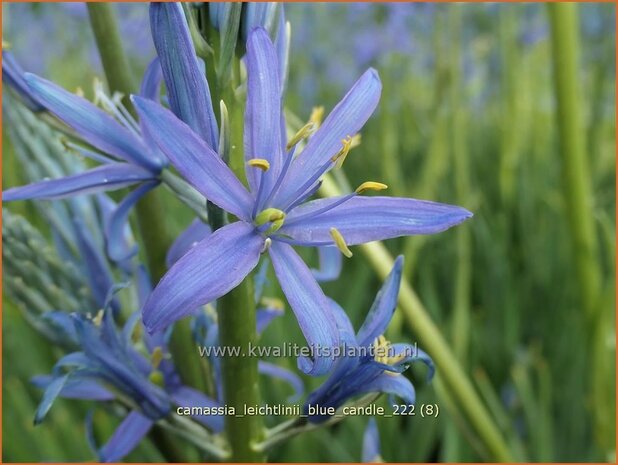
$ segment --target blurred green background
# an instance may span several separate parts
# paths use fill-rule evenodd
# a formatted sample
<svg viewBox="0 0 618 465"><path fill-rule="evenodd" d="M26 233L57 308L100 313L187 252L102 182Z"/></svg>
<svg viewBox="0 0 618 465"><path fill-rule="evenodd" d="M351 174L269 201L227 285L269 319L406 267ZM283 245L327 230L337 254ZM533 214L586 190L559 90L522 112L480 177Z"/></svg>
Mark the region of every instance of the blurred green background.
<svg viewBox="0 0 618 465"><path fill-rule="evenodd" d="M352 152L337 179L342 186L373 180L389 184L389 195L410 196L461 205L474 212L474 219L440 235L392 240L385 243L392 254L406 254L405 276L455 352L516 461L615 461L615 5L587 3L576 6L578 53L577 73L565 72L566 88L552 71L552 62L563 67L572 44L553 29L546 4L286 4L286 14L293 27L287 100L288 111L305 121L316 104L330 109L368 66L377 68L384 85L381 103L362 133L362 144ZM31 329L15 306L3 298L3 461L80 461L93 459L86 442L83 421L88 403L60 400L44 425L34 428L31 418L42 393L28 384L34 374L47 373L60 354ZM3 36L26 70L41 74L71 89L81 87L90 97L93 77L103 75L83 4L9 4L3 3ZM438 418L378 418L385 461L475 461L489 459L456 404L451 406L437 383L425 385L423 369L410 369L419 401L439 404L442 412ZM333 428L294 438L271 454L272 461L358 461L366 418L351 418ZM358 328L381 282L360 253L345 262L341 279L323 288L346 309ZM147 3L117 5L122 33L137 77L154 54L149 31ZM3 188L25 183L7 137L3 138ZM293 316L287 315L266 332L266 342L300 339ZM399 312L387 334L392 341L417 341L414 322ZM169 198L169 226L180 233L192 215ZM162 460L155 447L147 441L127 458L133 461ZM264 379L265 401L276 402L289 395L286 387ZM45 230L45 226L30 204L21 202L8 206ZM574 181L583 177L590 186L583 217L574 205L581 191ZM587 226L592 246L584 267L577 237ZM111 428L117 421L98 411L94 420ZM567 174L578 152L584 163L573 177ZM558 107L556 98L575 98L576 107ZM310 379L307 388L320 382Z"/></svg>

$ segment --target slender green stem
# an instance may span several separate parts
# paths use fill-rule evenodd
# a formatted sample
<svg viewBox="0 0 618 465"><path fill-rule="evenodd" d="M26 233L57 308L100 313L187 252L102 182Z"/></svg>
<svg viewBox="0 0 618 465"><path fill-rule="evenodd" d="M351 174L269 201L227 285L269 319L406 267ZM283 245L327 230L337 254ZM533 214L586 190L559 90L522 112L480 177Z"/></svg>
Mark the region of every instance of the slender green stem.
<svg viewBox="0 0 618 465"><path fill-rule="evenodd" d="M598 254L598 246L593 213L594 209L589 163L586 154L585 134L581 116L583 112L580 90L582 85L578 76L580 70L578 65L579 53L578 20L577 5L573 3L548 4L551 30L554 87L557 104L557 117L564 195L574 258L573 266L578 277L579 295L588 328L588 345L593 363L593 374L589 380L595 426L595 438L600 445L608 450L615 449L615 410L611 405L615 400L615 389L606 371L615 365L614 352L604 342L609 311L614 305L603 305L601 287L603 283Z"/></svg>
<svg viewBox="0 0 618 465"><path fill-rule="evenodd" d="M572 3L557 3L549 6L552 40L554 79L557 107L557 117L562 165L563 185L572 242L580 295L582 305L589 318L593 318L597 310L597 304L599 296L600 272L598 267L597 246L593 214L593 201L588 162L586 157L580 93L581 85L578 75L579 71L578 65L579 43L578 38L577 5Z"/></svg>
<svg viewBox="0 0 618 465"><path fill-rule="evenodd" d="M466 416L494 460L504 462L511 461L511 454L503 438L455 356L442 334L431 318L416 294L407 282L402 281L399 296L399 305L412 329L418 337L419 342L432 357L442 377L458 407ZM382 243L372 242L360 246L363 253L380 278L385 279L394 264L393 258ZM335 185L330 176L326 176L319 193L326 197L341 195L339 188Z"/></svg>
<svg viewBox="0 0 618 465"><path fill-rule="evenodd" d="M225 404L235 409L236 413L242 415L246 406L257 405L260 400L258 379L257 358L249 356L246 350L249 344L255 345L257 341L256 324L256 312L252 278L250 275L236 288L218 301L219 336L220 346L230 348L222 360L223 387ZM262 439L264 432L261 416L244 416L226 415L225 420L225 431L232 451L230 460L234 462L265 462L265 456L255 447ZM246 354L240 356L231 354L234 347L240 347Z"/></svg>

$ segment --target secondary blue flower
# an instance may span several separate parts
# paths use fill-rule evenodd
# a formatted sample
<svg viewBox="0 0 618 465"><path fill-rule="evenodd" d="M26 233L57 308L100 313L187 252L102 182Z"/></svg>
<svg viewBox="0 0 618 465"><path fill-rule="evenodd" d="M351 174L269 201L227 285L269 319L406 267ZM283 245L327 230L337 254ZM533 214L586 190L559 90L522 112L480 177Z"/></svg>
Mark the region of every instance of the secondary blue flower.
<svg viewBox="0 0 618 465"><path fill-rule="evenodd" d="M346 156L352 136L358 132L375 109L379 99L381 84L376 72L370 69L357 82L310 139L303 151L295 158L293 149L287 151L283 128L281 84L276 51L266 31L258 27L251 35L247 44L247 105L245 113L245 154L250 193L215 152L185 124L164 108L150 101L134 96L133 101L142 121L156 143L182 175L213 203L240 219L218 230L196 245L174 265L161 280L143 309L144 324L151 331L161 330L198 307L222 296L238 285L257 264L262 253L268 250L278 279L305 336L311 347L333 347L339 344L337 326L326 298L307 267L290 245L321 246L336 246L349 255L349 245L407 235L436 233L459 223L472 215L463 208L413 199L358 196L364 189L384 186L377 183L365 183L352 194L330 199L307 201L320 185L319 179ZM299 359L300 370L313 374L324 374L332 366L332 360L321 357L314 360Z"/></svg>
<svg viewBox="0 0 618 465"><path fill-rule="evenodd" d="M106 444L98 449L99 459L104 462L116 462L131 451L149 431L153 424L170 413L172 404L184 407L217 407L218 403L195 389L182 385L167 351L166 336L161 333L145 335L144 342L148 358L136 349L133 345L140 313L135 313L119 333L108 310L107 311L92 319L81 315L72 315L77 340L82 350L63 357L55 366L51 376L38 376L33 379L34 385L46 389L35 416L36 423L42 421L57 397L101 401L109 401L117 398L115 392L122 393L122 399L132 402L132 409ZM195 419L216 432L223 429L223 417L215 415L197 415Z"/></svg>
<svg viewBox="0 0 618 465"><path fill-rule="evenodd" d="M158 184L160 172L167 163L165 158L148 139L145 129L139 125L121 104L104 93L100 84L96 88L96 97L108 112L104 111L82 97L67 91L51 82L32 74L16 76L12 71L6 74L13 77L10 82L22 83L19 89L34 102L44 107L71 128L79 138L101 152L96 152L68 141L68 147L100 163L98 167L76 174L52 180L46 179L25 186L9 189L3 193L3 201L12 201L30 199L57 199L75 195L119 189L137 183L142 184L124 199L110 219L108 234L108 252L113 260L121 260L134 251L122 248L118 235L124 230L130 208L146 193ZM157 59L148 68L143 81L141 95L145 98L157 98L161 72ZM3 69L12 64L10 59L8 65L3 64Z"/></svg>
<svg viewBox="0 0 618 465"><path fill-rule="evenodd" d="M336 316L343 344L344 353L339 357L331 375L321 386L309 395L305 405L306 412L309 405L338 408L351 398L363 394L377 392L393 394L403 399L406 403L413 404L415 400L415 391L411 382L402 375L411 362L419 360L425 363L430 369L429 378L433 376L433 363L428 355L409 344L390 344L383 335L392 317L396 307L402 271L403 257L399 256L376 298L363 324L355 336L352 325L344 310L331 300L331 304ZM317 423L327 420L329 416L318 414L308 419Z"/></svg>

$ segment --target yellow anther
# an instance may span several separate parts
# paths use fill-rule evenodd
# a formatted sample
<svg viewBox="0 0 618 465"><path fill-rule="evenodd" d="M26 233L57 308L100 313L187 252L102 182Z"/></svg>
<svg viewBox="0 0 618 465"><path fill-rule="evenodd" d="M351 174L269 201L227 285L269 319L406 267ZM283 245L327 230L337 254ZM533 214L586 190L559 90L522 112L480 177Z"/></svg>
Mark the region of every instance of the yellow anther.
<svg viewBox="0 0 618 465"><path fill-rule="evenodd" d="M151 357L152 367L157 370L159 366L164 357L164 354L162 349L159 345L153 350Z"/></svg>
<svg viewBox="0 0 618 465"><path fill-rule="evenodd" d="M288 151L299 142L313 134L317 128L317 124L311 121L306 124L291 138L287 144L286 148Z"/></svg>
<svg viewBox="0 0 618 465"><path fill-rule="evenodd" d="M323 116L324 114L324 107L322 106L317 106L312 109L312 112L308 121L314 124L316 129L321 125Z"/></svg>
<svg viewBox="0 0 618 465"><path fill-rule="evenodd" d="M78 97L82 97L83 98L85 94L84 93L83 89L79 86L75 89L75 93Z"/></svg>
<svg viewBox="0 0 618 465"><path fill-rule="evenodd" d="M104 310L102 309L100 309L97 313L95 317L92 319L93 323L97 326L101 326L104 315Z"/></svg>
<svg viewBox="0 0 618 465"><path fill-rule="evenodd" d="M340 151L331 158L332 162L336 162L336 168L341 168L351 148L352 140L352 136L348 136L342 140L342 147Z"/></svg>
<svg viewBox="0 0 618 465"><path fill-rule="evenodd" d="M133 329L131 336L131 340L135 343L136 343L141 340L143 331L143 328L141 324L136 324Z"/></svg>
<svg viewBox="0 0 618 465"><path fill-rule="evenodd" d="M352 257L353 255L346 242L339 230L335 228L330 228L330 234L339 250L348 258Z"/></svg>
<svg viewBox="0 0 618 465"><path fill-rule="evenodd" d="M353 136L352 135L352 139L350 149L354 148L360 145L362 141L361 135L362 134L358 133Z"/></svg>
<svg viewBox="0 0 618 465"><path fill-rule="evenodd" d="M256 158L246 161L249 166L258 168L262 170L263 171L268 171L270 167L270 163L265 159Z"/></svg>
<svg viewBox="0 0 618 465"><path fill-rule="evenodd" d="M280 299L268 297L262 297L260 301L260 304L265 307L272 309L279 310L284 310L285 307L283 302Z"/></svg>
<svg viewBox="0 0 618 465"><path fill-rule="evenodd" d="M389 341L382 335L381 335L375 339L373 345L374 353L374 357L375 361L381 363L385 365L393 366L402 360L406 357L406 353L404 352L394 356L390 356L393 349ZM390 375L398 375L399 373L386 370L383 372Z"/></svg>
<svg viewBox="0 0 618 465"><path fill-rule="evenodd" d="M359 194L360 194L368 190L379 191L387 189L388 187L387 185L382 183L370 181L368 181L363 183L357 188L355 192Z"/></svg>
<svg viewBox="0 0 618 465"><path fill-rule="evenodd" d="M149 374L149 381L154 384L158 386L163 387L165 383L164 378L162 372L156 369Z"/></svg>
<svg viewBox="0 0 618 465"><path fill-rule="evenodd" d="M3 39L2 42L2 48L3 50L7 50L11 49L11 44Z"/></svg>
<svg viewBox="0 0 618 465"><path fill-rule="evenodd" d="M255 219L255 225L260 226L264 225L268 223L272 223L271 227L266 231L266 235L276 231L281 228L284 222L286 215L283 211L275 208L267 208L258 214Z"/></svg>

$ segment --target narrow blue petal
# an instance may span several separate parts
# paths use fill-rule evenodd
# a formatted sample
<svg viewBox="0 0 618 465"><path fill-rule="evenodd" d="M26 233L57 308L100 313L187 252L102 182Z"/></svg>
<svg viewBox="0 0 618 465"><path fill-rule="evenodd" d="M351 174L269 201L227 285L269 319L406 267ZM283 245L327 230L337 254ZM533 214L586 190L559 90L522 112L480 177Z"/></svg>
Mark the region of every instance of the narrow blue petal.
<svg viewBox="0 0 618 465"><path fill-rule="evenodd" d="M395 375L391 374L383 373L367 383L361 386L357 392L360 394L367 393L378 392L395 395L401 399L406 404L415 404L415 389L411 382L404 376L400 374Z"/></svg>
<svg viewBox="0 0 618 465"><path fill-rule="evenodd" d="M322 245L333 242L330 232L330 228L336 227L349 245L353 245L403 236L438 233L458 224L473 216L470 212L461 207L427 201L403 198L374 196L370 197L357 196L328 211L310 218L293 221L296 216L304 215L312 211L320 210L330 203L337 202L338 198L321 199L312 201L298 207L289 214L279 233L291 237L301 245Z"/></svg>
<svg viewBox="0 0 618 465"><path fill-rule="evenodd" d="M263 295L264 288L267 282L267 275L270 262L266 257L259 267L257 272L254 277L254 300L258 305Z"/></svg>
<svg viewBox="0 0 618 465"><path fill-rule="evenodd" d="M262 361L258 361L258 369L259 373L275 378L279 379L289 384L293 390L293 395L286 400L291 403L298 401L304 392L304 384L301 378L291 371L274 364Z"/></svg>
<svg viewBox="0 0 618 465"><path fill-rule="evenodd" d="M277 12L280 5L276 2L247 2L243 7L242 30L242 34L244 39L250 38L251 33L256 27L261 27L267 30L269 34L272 34L277 25Z"/></svg>
<svg viewBox="0 0 618 465"><path fill-rule="evenodd" d="M192 388L186 386L182 386L171 393L172 400L180 407L207 407L211 408L220 406L220 404L214 400L200 392ZM223 415L194 415L193 418L205 425L215 432L218 432L222 431L224 424L224 419Z"/></svg>
<svg viewBox="0 0 618 465"><path fill-rule="evenodd" d="M294 200L288 197L308 178L319 171L322 166L342 148L342 140L359 132L376 108L381 94L381 83L377 73L374 69L368 69L359 79L332 111L317 131L311 138L304 149L293 163L288 174L285 185L280 191L276 198L278 204L286 204Z"/></svg>
<svg viewBox="0 0 618 465"><path fill-rule="evenodd" d="M330 246L318 247L319 261L319 269L311 269L314 277L318 282L328 282L338 279L342 268L342 254L336 247Z"/></svg>
<svg viewBox="0 0 618 465"><path fill-rule="evenodd" d="M275 45L277 52L279 68L279 77L280 75L282 93L286 86L288 71L289 50L291 37L285 17L283 5L281 5L279 15L279 21L276 40L275 38Z"/></svg>
<svg viewBox="0 0 618 465"><path fill-rule="evenodd" d="M3 192L2 201L13 201L31 199L55 199L68 197L74 195L87 194L123 188L135 183L153 179L153 174L137 166L124 163L116 163L97 167L78 174L57 179L40 181L24 186L9 189Z"/></svg>
<svg viewBox="0 0 618 465"><path fill-rule="evenodd" d="M391 345L391 348L395 357L403 353L409 355L399 361L397 365L402 365L401 368L406 369L409 364L418 361L423 363L428 367L427 376L427 382L431 381L435 373L435 366L433 361L429 355L425 352L412 345L403 343L396 343Z"/></svg>
<svg viewBox="0 0 618 465"><path fill-rule="evenodd" d="M354 329L348 316L344 309L335 301L332 299L328 298L330 309L336 321L340 339L342 343L347 345L350 347L356 346L356 339Z"/></svg>
<svg viewBox="0 0 618 465"><path fill-rule="evenodd" d="M63 398L73 399L90 400L105 401L114 400L115 396L96 381L92 379L87 379L71 376L65 383L58 395ZM48 375L34 376L31 380L33 385L39 388L46 389L56 378Z"/></svg>
<svg viewBox="0 0 618 465"><path fill-rule="evenodd" d="M38 102L36 100L25 81L24 76L24 72L20 65L15 58L14 54L3 50L2 53L2 80L19 95L23 103L32 111L36 112L43 111L45 108Z"/></svg>
<svg viewBox="0 0 618 465"><path fill-rule="evenodd" d="M262 188L268 194L281 170L283 157L283 148L281 142L281 89L279 73L277 66L278 60L276 52L266 30L258 28L251 32L247 44L247 54L246 58L248 79L247 84L247 101L245 115L244 137L245 159L261 158L269 162L270 168L264 172L246 164L246 173L253 192L257 191L258 182L265 183Z"/></svg>
<svg viewBox="0 0 618 465"><path fill-rule="evenodd" d="M337 324L325 295L311 274L310 270L290 245L273 240L270 250L270 256L278 279L282 289L296 317L300 327L310 347L323 349L337 347L339 343ZM305 373L318 376L327 372L332 368L334 362L331 358L322 356L312 359L298 358L299 368Z"/></svg>
<svg viewBox="0 0 618 465"><path fill-rule="evenodd" d="M132 451L141 441L149 431L153 424L153 421L140 413L136 411L131 411L115 431L109 440L99 451L99 457L100 461L105 463L118 462Z"/></svg>
<svg viewBox="0 0 618 465"><path fill-rule="evenodd" d="M77 340L73 321L69 314L63 311L49 311L44 313L41 317L44 321L52 326L64 336L65 340L75 344Z"/></svg>
<svg viewBox="0 0 618 465"><path fill-rule="evenodd" d="M46 106L53 114L77 132L86 141L103 152L114 156L125 161L137 164L156 172L160 167L148 157L148 150L139 137L123 126L111 116L85 99L67 91L53 83L30 73L26 73L25 78L33 94L39 102Z"/></svg>
<svg viewBox="0 0 618 465"><path fill-rule="evenodd" d="M282 316L284 312L283 309L277 308L259 308L256 313L257 327L256 329L258 334L261 334L275 318Z"/></svg>
<svg viewBox="0 0 618 465"><path fill-rule="evenodd" d="M149 274L146 268L143 264L139 264L135 272L135 278L138 296L138 301L141 308L145 303L148 297L151 293L153 288L152 282Z"/></svg>
<svg viewBox="0 0 618 465"><path fill-rule="evenodd" d="M356 369L359 365L360 359L357 355L352 353L357 347L354 329L345 311L332 299L328 299L331 310L336 320L340 339L342 344L341 350L350 352L343 352L336 360L334 367L327 380L322 383L317 389L310 394L308 401L310 403L320 403L326 398L325 396L339 384L345 381L346 377Z"/></svg>
<svg viewBox="0 0 618 465"><path fill-rule="evenodd" d="M185 124L177 118L169 111L154 102L133 96L133 101L143 123L148 127L149 133L161 150L178 170L195 188L216 205L244 220L249 220L253 205L253 200L251 196L229 168L216 153Z"/></svg>
<svg viewBox="0 0 618 465"><path fill-rule="evenodd" d="M97 305L101 308L105 306L108 294L113 285L113 278L107 262L98 247L94 244L92 236L88 231L83 221L79 218L73 218L74 229L76 236L78 249L84 265L84 270L90 284L90 289Z"/></svg>
<svg viewBox="0 0 618 465"><path fill-rule="evenodd" d="M380 448L380 443L379 432L377 426L377 422L373 416L369 420L363 436L362 462L367 463L375 463L382 462Z"/></svg>
<svg viewBox="0 0 618 465"><path fill-rule="evenodd" d="M257 264L265 240L255 232L252 226L242 222L237 222L219 229L195 246L177 262L173 266L160 281L147 301L142 311L144 323L150 333L165 328L175 321L193 312L200 306L210 302L222 296L238 285Z"/></svg>
<svg viewBox="0 0 618 465"><path fill-rule="evenodd" d="M357 334L357 339L360 346L370 346L376 338L384 333L393 316L397 303L402 271L403 260L403 256L399 255L397 258L391 271L385 280L380 290L376 296L363 324Z"/></svg>
<svg viewBox="0 0 618 465"><path fill-rule="evenodd" d="M218 145L218 131L207 81L198 63L188 26L181 4L173 2L167 3L160 3L152 2L150 8L150 20L153 39L160 60L170 105L172 111L205 141L209 147L216 149Z"/></svg>
<svg viewBox="0 0 618 465"><path fill-rule="evenodd" d="M157 186L159 182L149 182L141 185L123 199L109 219L105 226L106 249L108 254L111 259L117 262L121 262L128 259L137 253L137 244L126 241L126 233L128 226L128 216L133 206L148 192Z"/></svg>
<svg viewBox="0 0 618 465"><path fill-rule="evenodd" d="M69 374L56 378L51 382L50 382L46 388L42 399L35 412L34 423L35 425L41 423L51 408L54 402L61 392L69 377Z"/></svg>
<svg viewBox="0 0 618 465"><path fill-rule="evenodd" d="M169 249L166 255L166 266L169 268L184 255L194 246L209 235L211 234L211 228L207 225L203 223L200 219L196 218L192 222L176 239Z"/></svg>
<svg viewBox="0 0 618 465"><path fill-rule="evenodd" d="M146 69L141 83L139 96L158 102L160 101L160 94L161 84L163 77L161 65L159 58L155 57L150 63Z"/></svg>

